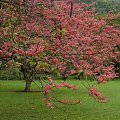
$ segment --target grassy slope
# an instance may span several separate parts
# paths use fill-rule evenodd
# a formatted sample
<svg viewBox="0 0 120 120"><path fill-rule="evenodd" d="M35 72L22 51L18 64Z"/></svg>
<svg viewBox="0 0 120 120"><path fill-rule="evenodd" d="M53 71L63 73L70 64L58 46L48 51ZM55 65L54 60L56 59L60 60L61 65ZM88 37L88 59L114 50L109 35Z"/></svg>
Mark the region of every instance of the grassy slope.
<svg viewBox="0 0 120 120"><path fill-rule="evenodd" d="M66 98L75 99L82 99L81 102L83 103L76 105L70 106L66 106L56 103L61 109L56 108L52 109L48 109L44 104L42 100L43 96L41 92L30 92L32 93L15 92L18 90L23 90L24 86L24 82L22 81L0 81L0 120L119 120L120 118L120 80L118 81L112 81L109 83L105 85L99 87L99 88L102 92L106 96L111 100L109 101L111 102L102 104L95 102L92 98L87 95L87 90L82 86L80 81L70 80L72 81L68 81L72 84L77 84L78 88L79 88L77 91L71 92L71 90L64 89L55 90L56 96L60 98L62 97ZM33 84L32 89L34 90L38 90L38 88L36 88Z"/></svg>

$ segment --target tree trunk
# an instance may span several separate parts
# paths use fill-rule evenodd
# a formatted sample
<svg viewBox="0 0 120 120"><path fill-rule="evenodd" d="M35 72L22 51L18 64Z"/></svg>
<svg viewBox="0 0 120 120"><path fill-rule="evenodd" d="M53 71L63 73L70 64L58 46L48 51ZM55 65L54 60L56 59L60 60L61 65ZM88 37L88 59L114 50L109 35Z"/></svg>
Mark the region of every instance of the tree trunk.
<svg viewBox="0 0 120 120"><path fill-rule="evenodd" d="M30 89L32 81L26 80L26 85L24 91L26 92L30 92Z"/></svg>
<svg viewBox="0 0 120 120"><path fill-rule="evenodd" d="M62 80L66 81L67 77L63 75L62 76Z"/></svg>

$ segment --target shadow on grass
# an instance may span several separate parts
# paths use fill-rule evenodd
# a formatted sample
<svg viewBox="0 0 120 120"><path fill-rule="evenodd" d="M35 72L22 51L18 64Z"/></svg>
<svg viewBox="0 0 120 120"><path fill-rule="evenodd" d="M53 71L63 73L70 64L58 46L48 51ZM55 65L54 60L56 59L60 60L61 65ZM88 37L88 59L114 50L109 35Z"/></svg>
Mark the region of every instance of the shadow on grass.
<svg viewBox="0 0 120 120"><path fill-rule="evenodd" d="M35 90L27 92L23 90L17 90L15 91L11 91L14 92L22 93L20 92L25 93L29 93L40 92L44 92L41 90Z"/></svg>
<svg viewBox="0 0 120 120"><path fill-rule="evenodd" d="M35 90L27 92L26 92L23 90L1 90L0 92L10 92L23 93L32 93L43 92L42 90Z"/></svg>

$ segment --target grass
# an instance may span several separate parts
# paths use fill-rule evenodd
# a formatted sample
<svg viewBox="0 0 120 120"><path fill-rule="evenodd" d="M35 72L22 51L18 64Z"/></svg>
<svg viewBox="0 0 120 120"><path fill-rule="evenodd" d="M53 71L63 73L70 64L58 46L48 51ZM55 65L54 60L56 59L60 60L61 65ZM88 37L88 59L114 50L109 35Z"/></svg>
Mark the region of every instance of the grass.
<svg viewBox="0 0 120 120"><path fill-rule="evenodd" d="M71 90L65 89L54 90L55 95L59 98L80 99L81 99L81 104L73 105L63 105L59 103L55 102L55 104L60 108L55 107L54 109L50 109L46 107L46 106L42 100L43 96L42 92L38 92L39 89L33 84L32 87L32 91L34 91L35 92L26 93L22 92L18 92L18 90L20 91L24 89L25 82L21 81L0 81L0 120L120 120L120 80L116 80L109 82L109 83L102 86L102 85L99 86L99 90L110 100L108 103L99 103L95 101L90 97L88 96L87 91L81 84L81 82L76 80L69 80L68 82L72 84L76 84L78 88L78 90L71 92Z"/></svg>

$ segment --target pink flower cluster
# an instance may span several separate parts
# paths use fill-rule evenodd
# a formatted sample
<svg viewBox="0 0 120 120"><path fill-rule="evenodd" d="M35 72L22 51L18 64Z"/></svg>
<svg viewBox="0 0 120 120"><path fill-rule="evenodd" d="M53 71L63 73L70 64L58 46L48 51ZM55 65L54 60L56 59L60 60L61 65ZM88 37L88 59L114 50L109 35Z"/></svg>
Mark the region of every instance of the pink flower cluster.
<svg viewBox="0 0 120 120"><path fill-rule="evenodd" d="M116 73L107 72L107 73L99 75L97 78L98 82L103 83L105 83L116 77L117 77Z"/></svg>
<svg viewBox="0 0 120 120"><path fill-rule="evenodd" d="M102 95L97 89L98 88L88 88L89 95L93 97L96 101L104 103L107 102L107 99L103 96Z"/></svg>
<svg viewBox="0 0 120 120"><path fill-rule="evenodd" d="M0 53L0 55L7 58L7 57L11 57L12 53L11 52L10 53L12 44L9 42L4 42L4 43L1 48Z"/></svg>

